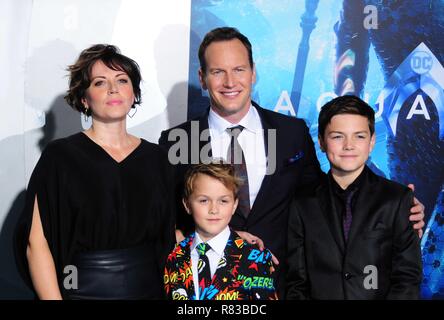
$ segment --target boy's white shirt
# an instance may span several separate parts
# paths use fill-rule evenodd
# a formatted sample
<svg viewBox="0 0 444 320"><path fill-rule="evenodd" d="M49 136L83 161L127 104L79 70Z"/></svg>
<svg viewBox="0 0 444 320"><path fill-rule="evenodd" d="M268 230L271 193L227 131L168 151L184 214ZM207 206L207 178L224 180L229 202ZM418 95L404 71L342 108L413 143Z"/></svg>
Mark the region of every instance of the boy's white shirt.
<svg viewBox="0 0 444 320"><path fill-rule="evenodd" d="M231 232L229 226L226 226L220 233L208 241L206 242L210 245L211 249L207 252L207 256L209 260L211 274L212 278L217 269L220 259L224 256L224 252L225 248L230 236ZM198 283L199 283L197 266L199 258L199 255L196 249L196 246L204 241L200 237L196 230L194 239L190 249L191 249L191 259L193 276L194 288L195 292L196 300L200 300L199 297L199 288Z"/></svg>

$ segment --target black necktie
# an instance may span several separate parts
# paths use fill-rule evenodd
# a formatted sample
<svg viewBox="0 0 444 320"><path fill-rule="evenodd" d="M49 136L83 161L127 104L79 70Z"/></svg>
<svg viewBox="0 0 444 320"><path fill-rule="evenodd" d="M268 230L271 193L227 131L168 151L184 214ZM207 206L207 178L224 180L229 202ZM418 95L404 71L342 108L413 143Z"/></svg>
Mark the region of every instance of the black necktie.
<svg viewBox="0 0 444 320"><path fill-rule="evenodd" d="M239 125L231 128L227 128L227 132L230 134L231 138L230 145L228 149L227 158L228 162L234 165L235 172L238 177L242 179L243 183L239 190L239 201L238 208L244 217L247 217L250 212L250 203L249 188L248 177L245 159L243 151L238 141L238 137L244 128L244 127Z"/></svg>
<svg viewBox="0 0 444 320"><path fill-rule="evenodd" d="M197 264L200 293L202 293L204 288L208 287L211 283L211 272L210 267L209 260L206 254L211 248L209 244L205 243L201 243L196 246L196 249L199 255L198 266Z"/></svg>
<svg viewBox="0 0 444 320"><path fill-rule="evenodd" d="M345 214L343 217L343 223L344 235L346 242L348 239L348 237L352 222L352 200L354 195L357 190L353 189L348 192L345 198Z"/></svg>

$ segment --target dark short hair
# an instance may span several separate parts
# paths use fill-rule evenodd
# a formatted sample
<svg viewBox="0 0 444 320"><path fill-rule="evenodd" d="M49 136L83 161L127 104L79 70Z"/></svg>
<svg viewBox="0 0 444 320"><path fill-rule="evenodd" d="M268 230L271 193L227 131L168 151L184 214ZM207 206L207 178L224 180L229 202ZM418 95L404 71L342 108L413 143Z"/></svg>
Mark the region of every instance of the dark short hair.
<svg viewBox="0 0 444 320"><path fill-rule="evenodd" d="M236 39L240 40L247 50L249 59L250 67L253 68L253 64L252 47L250 42L246 36L239 32L236 28L230 27L219 27L221 28L216 28L207 33L201 43L199 48L198 55L201 69L203 73L206 73L206 69L207 67L205 59L205 52L209 45L214 42L227 41L231 40Z"/></svg>
<svg viewBox="0 0 444 320"><path fill-rule="evenodd" d="M321 109L318 119L318 133L319 137L323 138L327 126L335 115L344 114L352 114L361 115L367 118L370 132L372 136L375 131L375 113L373 109L364 101L357 97L352 95L345 95L333 99L325 104Z"/></svg>
<svg viewBox="0 0 444 320"><path fill-rule="evenodd" d="M130 79L132 84L135 100L133 106L141 103L141 91L140 87L141 77L139 66L135 61L121 54L119 48L113 45L101 44L96 44L82 51L77 60L73 65L68 66L67 70L70 72L69 77L69 88L65 97L66 102L74 109L87 115L91 115L91 110L84 107L82 100L85 96L87 90L91 83L91 71L94 64L99 60L103 62L108 68L125 72Z"/></svg>
<svg viewBox="0 0 444 320"><path fill-rule="evenodd" d="M242 184L242 180L235 174L235 170L232 164L225 163L221 160L215 159L212 163L206 164L198 164L190 167L185 176L185 186L183 196L184 200L188 200L195 188L194 183L197 178L199 174L206 175L218 180L228 189L232 191L235 199L239 198L238 197L238 193L239 189Z"/></svg>

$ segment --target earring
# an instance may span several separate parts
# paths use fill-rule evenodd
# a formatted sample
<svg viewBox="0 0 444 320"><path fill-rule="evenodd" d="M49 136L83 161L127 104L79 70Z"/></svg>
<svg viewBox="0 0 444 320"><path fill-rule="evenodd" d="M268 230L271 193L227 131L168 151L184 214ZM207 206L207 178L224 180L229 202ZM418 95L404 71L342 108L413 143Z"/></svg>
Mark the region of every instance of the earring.
<svg viewBox="0 0 444 320"><path fill-rule="evenodd" d="M84 118L85 122L88 122L89 115L88 114L89 109L86 107L85 106L84 114Z"/></svg>
<svg viewBox="0 0 444 320"><path fill-rule="evenodd" d="M133 118L134 114L135 115L137 111L137 107L135 104L133 108L131 108L131 109L128 113L127 115L131 118Z"/></svg>

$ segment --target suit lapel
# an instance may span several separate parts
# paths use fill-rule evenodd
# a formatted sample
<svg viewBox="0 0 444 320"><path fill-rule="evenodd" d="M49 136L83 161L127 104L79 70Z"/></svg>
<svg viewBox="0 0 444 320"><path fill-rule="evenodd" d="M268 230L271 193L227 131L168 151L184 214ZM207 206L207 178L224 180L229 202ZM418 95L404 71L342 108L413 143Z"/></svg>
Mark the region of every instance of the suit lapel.
<svg viewBox="0 0 444 320"><path fill-rule="evenodd" d="M191 133L189 138L190 158L190 162L188 163L195 164L205 162L212 158L211 145L211 138L209 130L208 118L209 114L209 108L204 114L195 120L191 121Z"/></svg>
<svg viewBox="0 0 444 320"><path fill-rule="evenodd" d="M238 235L231 231L229 239L225 247L224 252L224 256L219 263L218 267L212 279L212 284L215 284L217 288L223 291L233 283L233 278L232 269L240 267L235 262L239 260L241 253L241 249L243 245L243 241Z"/></svg>
<svg viewBox="0 0 444 320"><path fill-rule="evenodd" d="M342 222L340 218L341 214L337 212L336 207L334 204L332 191L329 185L328 178L326 176L324 180L317 189L316 193L317 197L317 201L321 209L331 233L336 243L342 254L344 254L345 248L345 243L342 226Z"/></svg>
<svg viewBox="0 0 444 320"><path fill-rule="evenodd" d="M190 143L191 153L195 155L193 161L189 163L195 164L196 160L194 159L198 159L198 163L207 162L212 157L211 146L211 137L208 125L208 116L210 112L210 108L206 112L193 123L190 125L195 126L199 126L199 128L191 127ZM196 141L200 142L196 146Z"/></svg>
<svg viewBox="0 0 444 320"><path fill-rule="evenodd" d="M270 189L272 185L273 175L265 175L258 193L252 207L247 219L249 222L253 223L261 218L265 211L260 209L264 207L267 196L271 191ZM253 105L257 110L261 120L264 136L264 142L266 157L268 157L268 137L267 133L269 129L275 129L264 114L263 109L258 105L254 102L252 102ZM277 144L276 149L276 153L279 153L277 140L279 140L277 137L276 142ZM239 215L243 217L240 213ZM278 134L278 132L275 133ZM278 170L278 168L275 169Z"/></svg>

